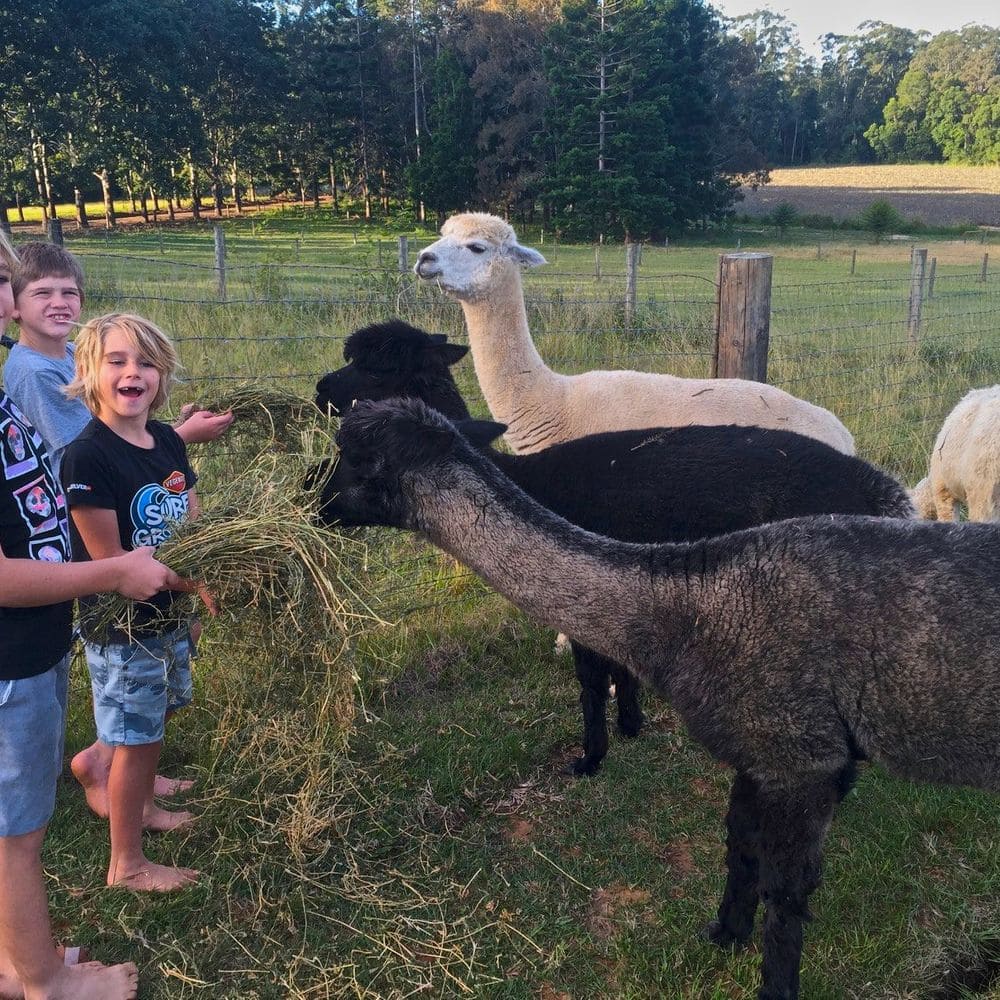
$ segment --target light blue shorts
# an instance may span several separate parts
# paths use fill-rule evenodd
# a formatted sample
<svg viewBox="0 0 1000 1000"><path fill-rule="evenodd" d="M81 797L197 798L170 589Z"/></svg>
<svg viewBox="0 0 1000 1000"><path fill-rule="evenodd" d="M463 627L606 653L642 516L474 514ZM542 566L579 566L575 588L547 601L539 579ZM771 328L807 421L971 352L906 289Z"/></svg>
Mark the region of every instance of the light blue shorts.
<svg viewBox="0 0 1000 1000"><path fill-rule="evenodd" d="M192 699L192 678L190 664L190 643L187 625L163 635L144 637L132 643L85 644L85 652L92 688L94 715L98 738L109 746L143 745L163 741L166 714L188 705Z"/></svg>
<svg viewBox="0 0 1000 1000"><path fill-rule="evenodd" d="M0 837L20 836L46 827L54 810L57 781L62 765L70 657L68 653L52 668L37 676L9 681L0 681Z"/></svg>

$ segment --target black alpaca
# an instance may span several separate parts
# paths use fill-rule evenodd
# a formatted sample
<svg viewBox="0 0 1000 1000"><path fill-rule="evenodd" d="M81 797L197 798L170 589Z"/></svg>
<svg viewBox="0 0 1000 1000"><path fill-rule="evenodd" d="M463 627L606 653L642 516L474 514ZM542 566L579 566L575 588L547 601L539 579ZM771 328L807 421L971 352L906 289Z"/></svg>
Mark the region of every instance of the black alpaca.
<svg viewBox="0 0 1000 1000"><path fill-rule="evenodd" d="M354 469L354 482L337 500L354 522L414 529L464 562L527 613L569 633L657 687L673 703L694 739L736 772L727 819L727 882L719 910L707 933L718 944L742 943L750 935L759 901L764 903L762 982L758 1000L793 1000L798 996L803 924L821 873L823 841L837 802L850 786L857 759L872 759L902 777L1000 790L1000 525L947 525L895 519L830 515L788 520L692 543L649 545L619 543L581 530L537 504L473 447L446 419L413 400L361 404L345 416L338 437L342 460Z"/></svg>
<svg viewBox="0 0 1000 1000"><path fill-rule="evenodd" d="M461 420L469 415L459 396L440 340L399 320L356 331L345 343L352 363L324 377L318 385L318 402L346 410L354 399L386 398L389 385L434 407L434 399L445 399L451 408L444 412L503 472L538 502L573 523L610 538L632 542L689 541L781 519L817 513L851 513L901 517L914 516L905 489L877 468L797 433L746 427L713 426L605 433L571 441L532 454L516 456L486 448L504 429L501 423ZM590 775L597 772L608 749L606 714L609 678L615 682L620 733L628 737L638 736L642 723L638 682L628 671L575 641L571 644L581 693L583 755L572 764L575 774ZM333 497L352 473L345 463L324 489L323 519L332 524L343 516Z"/></svg>

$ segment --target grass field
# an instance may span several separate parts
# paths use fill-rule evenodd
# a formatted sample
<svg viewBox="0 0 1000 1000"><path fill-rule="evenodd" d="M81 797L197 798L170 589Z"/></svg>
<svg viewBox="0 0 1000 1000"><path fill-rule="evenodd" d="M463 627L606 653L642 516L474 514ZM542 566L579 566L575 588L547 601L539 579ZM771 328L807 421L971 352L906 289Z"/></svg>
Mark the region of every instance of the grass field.
<svg viewBox="0 0 1000 1000"><path fill-rule="evenodd" d="M1000 168L993 166L978 167L943 164L920 164L791 168L772 170L770 183L756 190L744 189L740 211L753 216L766 216L781 202L789 203L801 214L824 215L839 220L857 218L868 205L877 200L889 201L907 220L918 220L930 226L1000 226Z"/></svg>
<svg viewBox="0 0 1000 1000"><path fill-rule="evenodd" d="M552 638L469 574L402 533L370 531L364 572L392 626L357 632L338 664L357 673L358 722L345 752L330 714L328 667L276 672L264 657L232 657L223 625L209 625L197 669L196 702L167 733L164 769L199 780L189 803L201 816L197 827L152 842L151 856L203 869L203 884L169 898L141 898L103 888L107 827L88 814L72 781L62 788L45 858L60 935L90 945L98 957L140 962L143 998L466 997L529 1000L748 1000L755 996L760 952L722 953L698 938L721 893L727 775L688 738L667 704L647 695L648 726L636 742L616 739L600 776L576 782L561 771L578 752L578 690L570 661L552 653ZM624 322L622 250L603 248L598 282L594 247L558 247L536 230L523 236L551 262L526 278L530 320L542 355L559 370L630 366L704 375L711 361L714 290L718 254L739 244L775 253L771 380L835 410L856 434L860 452L912 482L921 474L939 421L967 388L999 381L1000 311L995 264L980 281L983 246L957 241L926 244L938 263L934 296L925 302L920 342L908 342L909 245L797 241L775 246L770 233L731 234L726 244L645 248L635 323ZM190 380L177 397L211 400L248 375L308 394L318 374L338 365L342 338L363 321L397 313L462 339L459 307L396 272L396 235L292 211L227 225L227 303L220 303L208 229L68 237L86 263L89 311L122 306L151 314L176 335ZM997 800L979 793L911 785L869 768L839 811L828 841L824 886L815 894L803 961L803 996L816 1000L905 1000L1000 996L1000 860L996 852ZM68 750L92 740L89 701L80 664L75 672ZM225 441L198 456L207 501L225 486ZM486 413L468 360L456 372L475 411ZM411 256L430 237L412 232Z"/></svg>

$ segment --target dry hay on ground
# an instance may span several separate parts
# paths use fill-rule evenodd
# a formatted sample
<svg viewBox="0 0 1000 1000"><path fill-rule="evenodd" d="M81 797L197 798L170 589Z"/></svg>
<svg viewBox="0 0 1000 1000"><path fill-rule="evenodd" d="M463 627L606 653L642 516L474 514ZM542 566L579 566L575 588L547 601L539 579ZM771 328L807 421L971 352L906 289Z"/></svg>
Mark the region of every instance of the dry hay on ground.
<svg viewBox="0 0 1000 1000"><path fill-rule="evenodd" d="M924 164L779 169L772 172L770 183L757 189L742 188L744 199L738 206L738 211L754 216L770 214L782 201L790 204L801 214L825 215L840 220L856 217L875 200L887 200L906 218L936 225L1000 226L1000 167L979 167Z"/></svg>

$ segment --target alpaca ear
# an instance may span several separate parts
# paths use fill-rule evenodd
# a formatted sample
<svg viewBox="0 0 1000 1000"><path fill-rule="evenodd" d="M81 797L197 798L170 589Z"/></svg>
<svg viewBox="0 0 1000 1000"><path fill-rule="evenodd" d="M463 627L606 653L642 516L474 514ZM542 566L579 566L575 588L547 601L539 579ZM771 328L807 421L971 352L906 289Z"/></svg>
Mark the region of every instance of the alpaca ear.
<svg viewBox="0 0 1000 1000"><path fill-rule="evenodd" d="M478 449L483 449L507 430L507 425L492 421L469 419L455 422L456 428L468 441Z"/></svg>
<svg viewBox="0 0 1000 1000"><path fill-rule="evenodd" d="M515 243L512 248L514 259L519 263L526 266L534 267L546 264L547 262L543 255L538 251L532 248L522 246Z"/></svg>
<svg viewBox="0 0 1000 1000"><path fill-rule="evenodd" d="M445 343L438 349L442 358L448 366L452 366L462 359L468 352L470 348L466 345Z"/></svg>

